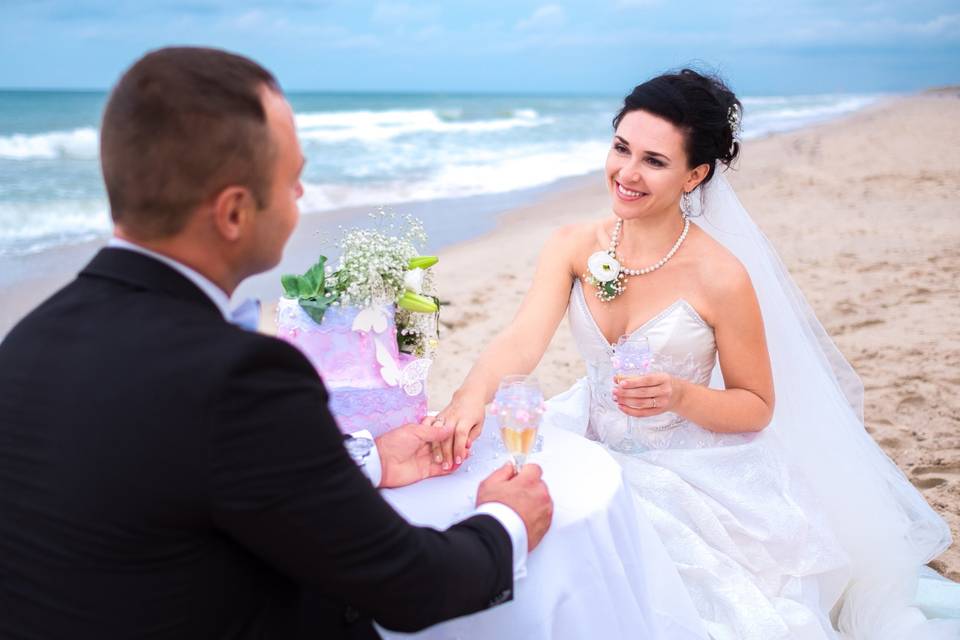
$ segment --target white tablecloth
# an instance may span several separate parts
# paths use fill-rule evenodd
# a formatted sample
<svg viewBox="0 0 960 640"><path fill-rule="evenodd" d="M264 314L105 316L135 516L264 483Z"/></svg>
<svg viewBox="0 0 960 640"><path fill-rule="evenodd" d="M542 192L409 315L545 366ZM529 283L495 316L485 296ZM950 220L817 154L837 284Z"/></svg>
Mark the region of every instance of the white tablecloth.
<svg viewBox="0 0 960 640"><path fill-rule="evenodd" d="M552 526L542 542L528 557L527 576L515 583L513 602L437 625L414 635L380 630L384 638L453 639L605 639L682 640L707 637L679 577L653 529L639 514L619 467L603 448L581 437L546 424L540 429L544 439L543 450L530 458L541 466L556 507ZM450 476L435 478L400 489L382 491L385 498L412 523L444 529L472 513L478 484L509 457L495 441L496 433L488 424L465 466Z"/></svg>

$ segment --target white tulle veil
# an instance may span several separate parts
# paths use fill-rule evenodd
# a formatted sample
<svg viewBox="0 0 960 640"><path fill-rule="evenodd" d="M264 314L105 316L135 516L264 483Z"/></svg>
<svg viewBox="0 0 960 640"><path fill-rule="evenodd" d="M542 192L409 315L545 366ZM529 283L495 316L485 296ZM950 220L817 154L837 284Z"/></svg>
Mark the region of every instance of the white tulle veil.
<svg viewBox="0 0 960 640"><path fill-rule="evenodd" d="M764 435L796 474L825 513L838 540L850 558L850 575L833 613L839 629L857 638L955 637L956 627L951 630L923 623L921 613L911 607L920 567L944 551L951 543L950 529L866 432L863 421L863 385L853 369L832 342L764 234L752 220L720 170L702 190L693 221L732 252L747 268L760 301L777 394L774 418ZM713 384L722 387L722 374L717 366Z"/></svg>

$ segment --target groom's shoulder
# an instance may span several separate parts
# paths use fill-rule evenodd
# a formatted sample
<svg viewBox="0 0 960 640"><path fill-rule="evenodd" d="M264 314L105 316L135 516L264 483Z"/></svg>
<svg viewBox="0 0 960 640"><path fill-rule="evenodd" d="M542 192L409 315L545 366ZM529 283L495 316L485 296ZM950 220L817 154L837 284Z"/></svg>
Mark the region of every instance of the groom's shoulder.
<svg viewBox="0 0 960 640"><path fill-rule="evenodd" d="M231 361L250 362L283 367L316 377L316 371L303 353L297 348L288 342L273 336L253 331L249 331L229 325L223 335L223 340L231 345Z"/></svg>

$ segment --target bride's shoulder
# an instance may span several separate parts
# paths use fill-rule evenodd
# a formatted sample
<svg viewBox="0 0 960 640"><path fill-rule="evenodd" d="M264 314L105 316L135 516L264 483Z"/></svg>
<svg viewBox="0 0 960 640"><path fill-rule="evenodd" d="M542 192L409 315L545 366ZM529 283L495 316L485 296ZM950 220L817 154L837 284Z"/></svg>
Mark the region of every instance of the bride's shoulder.
<svg viewBox="0 0 960 640"><path fill-rule="evenodd" d="M747 270L738 258L725 247L699 228L693 227L696 231L691 234L695 244L695 255L691 257L695 261L698 278L703 289L713 298L726 299L730 296L752 294L753 287Z"/></svg>
<svg viewBox="0 0 960 640"><path fill-rule="evenodd" d="M605 220L590 220L592 221L577 222L564 225L555 229L548 240L548 246L554 248L561 246L574 253L580 253L586 250L594 248L598 244L610 241L606 229ZM602 240L606 233L606 240Z"/></svg>

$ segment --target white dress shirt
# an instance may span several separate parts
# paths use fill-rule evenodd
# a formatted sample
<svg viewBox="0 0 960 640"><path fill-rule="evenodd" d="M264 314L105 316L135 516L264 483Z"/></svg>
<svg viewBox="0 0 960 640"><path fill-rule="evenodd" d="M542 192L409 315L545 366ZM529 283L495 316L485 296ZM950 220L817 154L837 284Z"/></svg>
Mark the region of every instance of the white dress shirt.
<svg viewBox="0 0 960 640"><path fill-rule="evenodd" d="M208 278L180 262L139 245L114 236L108 242L107 246L137 252L155 259L171 267L193 283L209 297L228 321L231 317L229 296ZM477 507L474 514L486 514L495 518L504 528L510 536L513 550L513 558L514 580L520 579L526 575L527 541L526 527L519 515L511 508L504 504L492 502L483 504ZM364 437L373 441L373 447L365 463L360 467L375 487L379 486L382 476L381 460L376 446L376 442L369 431L365 430L350 434L354 437Z"/></svg>

